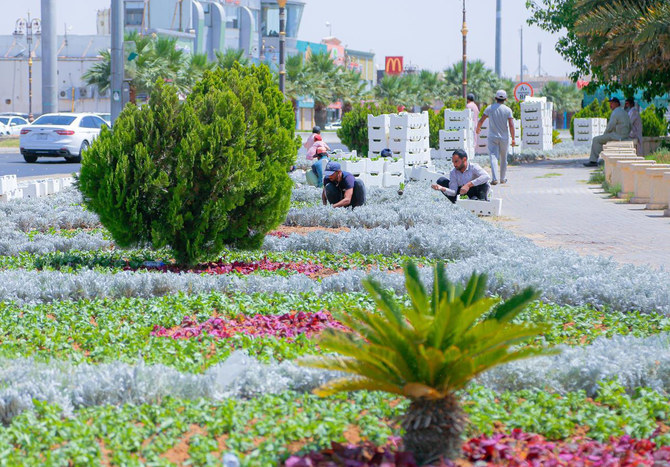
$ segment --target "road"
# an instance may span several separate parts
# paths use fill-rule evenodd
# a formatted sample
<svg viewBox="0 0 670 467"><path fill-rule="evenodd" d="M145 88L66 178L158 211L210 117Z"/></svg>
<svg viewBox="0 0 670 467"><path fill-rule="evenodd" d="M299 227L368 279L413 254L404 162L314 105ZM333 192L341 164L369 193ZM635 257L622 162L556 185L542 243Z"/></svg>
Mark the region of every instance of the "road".
<svg viewBox="0 0 670 467"><path fill-rule="evenodd" d="M19 178L31 178L55 175L70 175L75 172L79 172L81 165L80 163L68 163L62 158L50 158L52 157L39 158L37 162L32 164L26 163L20 153L17 151L9 153L5 152L0 154L0 175L8 175L15 174Z"/></svg>

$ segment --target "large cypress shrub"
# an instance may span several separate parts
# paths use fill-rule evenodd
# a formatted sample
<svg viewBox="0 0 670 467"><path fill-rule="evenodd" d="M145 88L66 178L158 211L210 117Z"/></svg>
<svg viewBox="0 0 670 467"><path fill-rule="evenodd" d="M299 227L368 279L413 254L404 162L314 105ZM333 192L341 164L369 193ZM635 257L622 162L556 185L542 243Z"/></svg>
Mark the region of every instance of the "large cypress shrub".
<svg viewBox="0 0 670 467"><path fill-rule="evenodd" d="M267 67L243 67L239 65L230 70L208 71L184 102L179 102L177 89L169 85L157 83L146 106L140 108L128 105L116 120L113 131L103 131L84 157L78 183L87 207L98 214L102 224L110 231L117 245L128 246L147 243L156 248L170 246L178 263L191 265L219 254L225 245L252 249L261 245L266 233L277 226L285 217L289 207L292 183L287 173L295 159L299 143L294 136L295 120L291 104L285 101Z"/></svg>

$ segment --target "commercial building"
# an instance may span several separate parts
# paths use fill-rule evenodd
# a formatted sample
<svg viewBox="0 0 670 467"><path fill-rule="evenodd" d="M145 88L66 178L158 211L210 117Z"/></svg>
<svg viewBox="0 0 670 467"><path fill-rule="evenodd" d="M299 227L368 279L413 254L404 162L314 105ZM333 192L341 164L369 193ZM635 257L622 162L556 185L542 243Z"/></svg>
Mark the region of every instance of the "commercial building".
<svg viewBox="0 0 670 467"><path fill-rule="evenodd" d="M275 68L278 64L279 44L279 6L275 0L124 0L124 30L177 38L180 47L193 53L205 53L213 60L216 52L228 49L244 50L247 57L254 63L264 62ZM58 37L58 56L59 110L108 112L110 104L107 93L99 93L94 87L86 86L81 77L94 64L101 60L100 52L111 48L109 9L98 13L96 25L99 35L64 35ZM28 72L29 48L25 35L11 34L0 35L0 111L29 112ZM287 0L286 54L297 54L297 38L305 2L301 0ZM39 35L35 35L29 50L33 60L33 90L32 109L35 114L41 113L41 59L42 49Z"/></svg>

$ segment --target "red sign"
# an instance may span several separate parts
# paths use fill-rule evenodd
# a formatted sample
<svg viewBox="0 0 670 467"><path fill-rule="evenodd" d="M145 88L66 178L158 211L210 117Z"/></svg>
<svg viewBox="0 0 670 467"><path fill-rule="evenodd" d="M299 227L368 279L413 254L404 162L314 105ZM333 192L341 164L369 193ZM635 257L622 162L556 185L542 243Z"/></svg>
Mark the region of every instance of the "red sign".
<svg viewBox="0 0 670 467"><path fill-rule="evenodd" d="M525 82L520 82L522 83L517 84L514 90L514 96L517 101L524 101L526 97L533 97L534 91L532 87L529 83Z"/></svg>
<svg viewBox="0 0 670 467"><path fill-rule="evenodd" d="M387 56L385 59L385 73L388 75L398 75L402 74L403 70L403 56L395 56L391 57Z"/></svg>

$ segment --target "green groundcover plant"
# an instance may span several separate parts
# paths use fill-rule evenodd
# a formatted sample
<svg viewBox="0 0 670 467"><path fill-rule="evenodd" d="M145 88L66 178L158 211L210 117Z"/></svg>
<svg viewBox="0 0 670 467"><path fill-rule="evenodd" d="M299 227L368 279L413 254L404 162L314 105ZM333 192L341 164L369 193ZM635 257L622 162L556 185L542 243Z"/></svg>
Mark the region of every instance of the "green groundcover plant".
<svg viewBox="0 0 670 467"><path fill-rule="evenodd" d="M237 65L232 70L208 72L182 104L174 87L160 83L155 86L148 105L141 108L127 106L116 121L113 132L103 131L84 159L79 182L87 207L98 214L101 222L111 233L116 243L121 246L149 243L156 248L171 246L178 262L191 265L219 253L226 244L244 247L259 247L266 233L283 221L289 208L292 182L287 174L298 148L294 133L295 121L290 103L284 101L267 67L244 67Z"/></svg>

